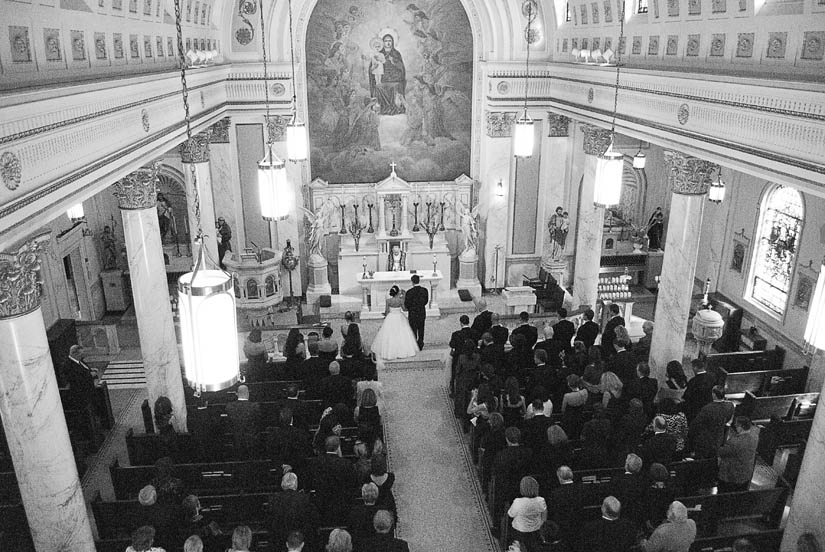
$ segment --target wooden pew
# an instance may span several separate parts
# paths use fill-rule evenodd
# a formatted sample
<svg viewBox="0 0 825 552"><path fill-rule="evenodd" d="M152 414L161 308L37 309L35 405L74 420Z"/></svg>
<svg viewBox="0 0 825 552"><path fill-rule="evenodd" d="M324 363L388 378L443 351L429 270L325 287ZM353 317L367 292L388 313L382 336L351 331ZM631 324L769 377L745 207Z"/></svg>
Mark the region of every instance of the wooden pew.
<svg viewBox="0 0 825 552"><path fill-rule="evenodd" d="M818 403L819 393L806 393L772 396L756 396L750 392L746 392L743 401L737 407L736 411L737 415L744 415L756 422L768 422L771 418L792 419L797 410L803 409L812 416L813 412L811 405Z"/></svg>
<svg viewBox="0 0 825 552"><path fill-rule="evenodd" d="M263 427L277 426L280 412L281 402L265 401L267 402L258 402L261 413L261 422ZM323 411L322 401L318 400L302 400L306 413L307 419L311 421L310 428L316 428L319 420ZM207 408L222 420L228 422L224 426L225 431L229 431L228 421L226 413L226 403L218 403L214 404L210 403ZM197 405L188 404L187 407L187 413L191 413L198 408Z"/></svg>
<svg viewBox="0 0 825 552"><path fill-rule="evenodd" d="M226 389L219 391L202 393L201 400L206 400L210 404L224 404L235 400L237 395L237 388L241 385L246 385L250 393L250 400L254 402L259 402L274 401L286 397L286 391L289 385L295 384L302 388L302 382L298 380L279 380L275 381L249 382L243 384L238 383ZM187 404L197 404L197 400L191 390L187 389L186 394L186 400Z"/></svg>
<svg viewBox="0 0 825 552"><path fill-rule="evenodd" d="M757 551L774 551L779 550L783 534L783 529L772 529L765 531L744 533L722 536L699 538L694 541L690 548L690 552L730 552L735 541L740 538L746 538L752 543Z"/></svg>
<svg viewBox="0 0 825 552"><path fill-rule="evenodd" d="M772 465L777 449L786 448L800 445L807 441L812 425L812 418L788 420L772 418L768 424L760 428L757 452L768 465Z"/></svg>
<svg viewBox="0 0 825 552"><path fill-rule="evenodd" d="M697 528L697 536L706 537L716 535L721 524L727 521L744 520L758 521L765 525L764 529L775 529L779 527L783 511L787 501L789 490L785 485L780 483L778 487L712 495L688 496L677 498L696 516Z"/></svg>
<svg viewBox="0 0 825 552"><path fill-rule="evenodd" d="M788 394L800 393L804 392L808 376L809 369L806 365L801 368L797 368L743 372L729 372L721 367L718 372L719 384L724 386L729 397L733 398L738 395L750 392L757 396Z"/></svg>
<svg viewBox="0 0 825 552"><path fill-rule="evenodd" d="M279 488L283 468L268 460L252 460L250 461L205 463L197 464L176 464L173 470L174 476L183 480L184 487L189 493L197 495L208 495L231 494L241 492L267 492ZM116 459L110 467L110 473L116 498L121 501L137 497L140 490L154 478L155 470L153 466L121 466Z"/></svg>
<svg viewBox="0 0 825 552"><path fill-rule="evenodd" d="M719 369L723 369L729 374L735 372L751 372L782 369L785 355L785 350L779 346L772 350L724 353L715 353L701 356L704 360L708 372L716 375L717 381L721 384Z"/></svg>

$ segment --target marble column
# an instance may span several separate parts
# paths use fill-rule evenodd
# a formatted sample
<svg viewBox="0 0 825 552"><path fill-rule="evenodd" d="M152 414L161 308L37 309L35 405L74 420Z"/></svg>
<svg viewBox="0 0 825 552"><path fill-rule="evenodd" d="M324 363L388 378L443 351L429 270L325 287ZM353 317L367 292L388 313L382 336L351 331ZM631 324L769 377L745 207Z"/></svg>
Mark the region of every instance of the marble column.
<svg viewBox="0 0 825 552"><path fill-rule="evenodd" d="M49 238L45 234L28 242L15 252L0 257L0 284L4 297L0 302L0 411L25 512L37 552L78 551L94 552L95 546L50 354L44 321L40 305L40 255Z"/></svg>
<svg viewBox="0 0 825 552"><path fill-rule="evenodd" d="M198 217L200 221L200 227L204 236L204 244L206 248L207 268L216 270L218 258L214 207L210 167L209 130L193 136L191 140L182 144L179 149L186 181L186 192L194 263L197 259L198 245L195 241L197 237ZM197 197L199 204L199 214L196 210L194 187L193 168L197 178Z"/></svg>
<svg viewBox="0 0 825 552"><path fill-rule="evenodd" d="M154 407L155 400L161 395L170 398L174 411L173 424L178 431L186 431L186 409L178 349L171 307L156 209L157 177L156 167L137 170L114 184L115 192L121 212L131 284L150 405Z"/></svg>
<svg viewBox="0 0 825 552"><path fill-rule="evenodd" d="M232 232L231 245L235 253L241 251L246 244L242 196L241 191L239 168L234 131L229 117L225 117L210 127L210 159L209 164L212 177L212 186L215 217L224 217Z"/></svg>
<svg viewBox="0 0 825 552"><path fill-rule="evenodd" d="M584 171L579 197L578 224L576 240L573 294L573 304L575 309L585 305L595 309L597 297L604 219L604 208L594 205L598 157L606 152L611 140L610 130L583 124L583 149L585 154Z"/></svg>
<svg viewBox="0 0 825 552"><path fill-rule="evenodd" d="M379 220L378 229L378 234L382 235L386 234L386 229L385 206L386 196L378 196L378 216Z"/></svg>
<svg viewBox="0 0 825 552"><path fill-rule="evenodd" d="M665 158L668 180L672 195L662 268L654 319L655 328L652 341L649 361L652 373L661 380L665 379L665 365L673 359L682 362L695 274L703 212L706 202L706 194L711 181L711 173L716 170L713 163L692 157L679 152L665 150Z"/></svg>
<svg viewBox="0 0 825 552"><path fill-rule="evenodd" d="M825 504L825 452L825 408L817 407L804 454L800 471L793 494L788 521L782 540L781 552L795 552L797 540L802 533L811 532L816 536L820 544L825 542L825 525L823 525L823 504ZM825 352L816 350L810 366L812 373L825 370ZM825 395L825 385L820 392Z"/></svg>

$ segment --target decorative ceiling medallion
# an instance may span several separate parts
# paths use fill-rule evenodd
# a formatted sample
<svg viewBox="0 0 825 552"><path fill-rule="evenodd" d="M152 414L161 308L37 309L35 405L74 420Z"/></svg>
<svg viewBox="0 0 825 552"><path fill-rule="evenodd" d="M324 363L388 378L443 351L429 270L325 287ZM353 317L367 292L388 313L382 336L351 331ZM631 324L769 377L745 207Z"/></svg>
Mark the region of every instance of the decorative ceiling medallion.
<svg viewBox="0 0 825 552"><path fill-rule="evenodd" d="M250 0L243 0L240 4L240 12L245 15L253 15L257 13L257 4Z"/></svg>
<svg viewBox="0 0 825 552"><path fill-rule="evenodd" d="M497 89L498 93L502 95L506 95L509 91L509 84L505 81L499 81L497 85Z"/></svg>
<svg viewBox="0 0 825 552"><path fill-rule="evenodd" d="M282 96L285 94L286 90L285 85L279 82L275 82L271 87L271 93L275 96Z"/></svg>
<svg viewBox="0 0 825 552"><path fill-rule="evenodd" d="M679 106L677 113L677 119L681 125L685 125L688 121L690 116L690 112L688 104L684 103Z"/></svg>
<svg viewBox="0 0 825 552"><path fill-rule="evenodd" d="M587 99L588 103L592 103L594 101L594 97L595 93L593 88L592 87L588 89L587 95Z"/></svg>
<svg viewBox="0 0 825 552"><path fill-rule="evenodd" d="M534 0L523 0L521 7L522 15L527 18L529 22L533 22L536 18L539 10L537 2Z"/></svg>
<svg viewBox="0 0 825 552"><path fill-rule="evenodd" d="M150 124L148 111L146 109L142 109L141 112L141 121L144 132L148 133L150 129Z"/></svg>
<svg viewBox="0 0 825 552"><path fill-rule="evenodd" d="M14 153L6 151L0 157L0 178L2 178L4 185L10 190L16 190L20 184L22 176L22 167L19 159Z"/></svg>

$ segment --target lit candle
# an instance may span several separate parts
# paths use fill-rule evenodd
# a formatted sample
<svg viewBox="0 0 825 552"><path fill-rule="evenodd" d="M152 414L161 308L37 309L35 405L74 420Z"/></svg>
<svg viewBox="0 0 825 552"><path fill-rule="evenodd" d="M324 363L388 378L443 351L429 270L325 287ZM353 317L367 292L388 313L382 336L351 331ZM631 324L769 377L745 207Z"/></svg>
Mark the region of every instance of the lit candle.
<svg viewBox="0 0 825 552"><path fill-rule="evenodd" d="M433 254L433 262L435 263L437 262L437 258L436 254Z"/></svg>
<svg viewBox="0 0 825 552"><path fill-rule="evenodd" d="M366 256L363 256L363 263L366 264L367 262Z"/></svg>

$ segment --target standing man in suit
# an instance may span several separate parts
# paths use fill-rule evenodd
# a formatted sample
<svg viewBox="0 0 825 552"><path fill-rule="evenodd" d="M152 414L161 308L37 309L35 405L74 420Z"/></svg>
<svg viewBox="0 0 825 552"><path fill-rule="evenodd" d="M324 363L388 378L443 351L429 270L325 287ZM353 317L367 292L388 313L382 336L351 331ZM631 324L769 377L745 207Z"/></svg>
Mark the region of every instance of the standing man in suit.
<svg viewBox="0 0 825 552"><path fill-rule="evenodd" d="M474 333L470 325L469 317L466 315L461 315L459 321L462 328L452 333L449 343L451 358L450 387L450 393L453 394L455 385L455 372L461 350L465 341L469 339L475 341L474 337Z"/></svg>
<svg viewBox="0 0 825 552"><path fill-rule="evenodd" d="M98 376L97 371L88 366L84 360L85 349L79 345L72 345L69 351L68 360L66 364L65 377L70 389L70 396L74 407L80 409L91 408L93 399L95 386L98 381Z"/></svg>
<svg viewBox="0 0 825 552"><path fill-rule="evenodd" d="M521 325L516 328L512 331L512 334L520 334L524 336L526 340L528 348L533 348L538 339L538 330L536 327L529 324L529 315L526 311L522 311L519 315Z"/></svg>
<svg viewBox="0 0 825 552"><path fill-rule="evenodd" d="M586 349L588 349L594 344L599 332L599 325L593 321L595 314L592 309L586 309L583 315L585 321L579 328L576 335L576 340L582 341L585 345Z"/></svg>
<svg viewBox="0 0 825 552"><path fill-rule="evenodd" d="M753 476L756 452L759 435L759 429L755 427L749 418L745 416L736 416L733 428L725 444L718 449L719 466L718 485L718 493L732 492L747 491Z"/></svg>
<svg viewBox="0 0 825 552"><path fill-rule="evenodd" d="M580 534L579 547L580 552L628 552L636 543L636 530L631 521L620 518L621 504L619 500L611 495L603 500L601 511L602 515L600 519L587 523Z"/></svg>
<svg viewBox="0 0 825 552"><path fill-rule="evenodd" d="M615 330L617 326L625 326L625 320L621 315L619 306L615 303L611 303L609 309L611 317L606 324L603 332L601 345L603 358L607 359L616 355L616 351L613 345L616 335Z"/></svg>
<svg viewBox="0 0 825 552"><path fill-rule="evenodd" d="M426 315L426 306L429 300L427 289L420 286L420 277L416 274L411 277L413 287L406 292L404 302L404 307L408 312L408 316L409 322L417 341L420 350L423 349L424 341L424 334Z"/></svg>
<svg viewBox="0 0 825 552"><path fill-rule="evenodd" d="M560 319L553 327L554 333L554 338L562 343L565 352L570 352L572 349L572 340L576 332L574 323L566 319L567 315L567 310L564 308L559 308L557 312Z"/></svg>
<svg viewBox="0 0 825 552"><path fill-rule="evenodd" d="M716 376L707 372L703 361L699 359L695 359L690 362L695 375L688 382L682 398L683 400L682 408L688 420L692 421L703 407L713 400L712 393L713 388L716 384Z"/></svg>
<svg viewBox="0 0 825 552"><path fill-rule="evenodd" d="M349 513L349 508L356 495L358 477L352 462L341 457L340 441L337 436L330 436L325 439L325 454L309 460L310 488L316 491L317 502L323 521L327 525L345 524Z"/></svg>
<svg viewBox="0 0 825 552"><path fill-rule="evenodd" d="M471 327L474 333L474 338L477 342L485 332L489 331L492 326L492 312L488 310L486 300L479 298L476 302L476 306L479 312L479 313L474 319Z"/></svg>
<svg viewBox="0 0 825 552"><path fill-rule="evenodd" d="M237 389L237 400L226 404L225 410L233 431L235 451L239 458L246 458L256 453L260 413L259 405L249 400L249 388L245 385L240 385Z"/></svg>
<svg viewBox="0 0 825 552"><path fill-rule="evenodd" d="M492 325L489 331L491 334L493 339L493 343L503 346L507 343L510 333L509 329L500 323L500 315L497 313L492 313L491 320Z"/></svg>

